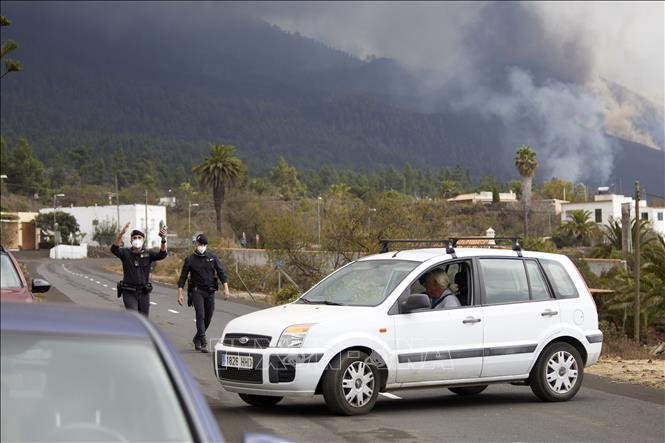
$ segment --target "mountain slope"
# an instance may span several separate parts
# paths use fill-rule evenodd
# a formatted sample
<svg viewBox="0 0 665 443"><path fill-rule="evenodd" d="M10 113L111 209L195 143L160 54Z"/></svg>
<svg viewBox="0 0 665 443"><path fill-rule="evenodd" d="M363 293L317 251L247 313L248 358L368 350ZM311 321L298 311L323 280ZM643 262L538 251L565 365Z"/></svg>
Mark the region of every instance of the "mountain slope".
<svg viewBox="0 0 665 443"><path fill-rule="evenodd" d="M425 113L400 106L422 93L420 83L393 59L360 60L323 44L254 19L227 17L203 23L174 23L151 20L116 22L100 16L71 16L56 3L3 4L3 11L14 23L3 38L14 38L21 45L14 55L24 63L25 71L2 79L2 134L11 141L22 135L28 136L42 160L81 145L89 146L103 158L112 158L119 149L143 158L159 158L167 171L181 163L187 168L205 152L210 142L233 143L253 172L265 172L281 154L298 167L315 168L323 164L347 168L371 170L386 165L402 166L406 161L417 167L447 167L459 164L474 175L491 174L503 179L515 177L512 159L514 147L505 135L512 131L496 119L452 111ZM620 175L624 184L640 177L652 190L664 189L665 162L644 146L613 140L618 162L612 180ZM539 173L547 173L544 164Z"/></svg>

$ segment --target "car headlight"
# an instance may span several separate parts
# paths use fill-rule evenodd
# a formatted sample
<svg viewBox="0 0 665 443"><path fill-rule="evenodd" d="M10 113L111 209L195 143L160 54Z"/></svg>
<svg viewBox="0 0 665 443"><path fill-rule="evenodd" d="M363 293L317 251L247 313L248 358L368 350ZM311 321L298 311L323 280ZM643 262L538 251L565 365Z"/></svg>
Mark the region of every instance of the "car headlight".
<svg viewBox="0 0 665 443"><path fill-rule="evenodd" d="M310 328L316 324L297 324L288 327L283 331L277 343L277 347L293 348L297 348L302 347L305 338Z"/></svg>

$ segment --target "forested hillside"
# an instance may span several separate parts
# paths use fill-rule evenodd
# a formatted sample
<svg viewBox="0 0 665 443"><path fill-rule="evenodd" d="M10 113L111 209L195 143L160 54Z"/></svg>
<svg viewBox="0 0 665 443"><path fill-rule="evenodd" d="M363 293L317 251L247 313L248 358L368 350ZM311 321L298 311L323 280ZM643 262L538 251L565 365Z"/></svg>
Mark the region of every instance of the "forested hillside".
<svg viewBox="0 0 665 443"><path fill-rule="evenodd" d="M15 3L3 6L3 14L11 17L13 24L2 38L13 38L20 46L15 55L24 63L24 71L2 79L2 134L11 147L24 135L42 162L60 164L66 170L84 156L92 157L95 182L110 182L118 171L130 180L141 178L135 166L146 168L161 185L176 185L213 142L234 144L253 175L267 172L281 155L300 168L316 170L322 165L372 171L390 165L400 168L407 162L417 168L438 168L459 165L476 176L493 175L506 180L515 176L512 158L515 147L505 141L510 130L494 119L469 113L451 112L424 113L399 105L412 102L423 92L417 80L392 59L358 59L321 43L253 19L230 17L204 23L127 22L81 21L62 13L57 3L40 4L40 9ZM630 158L630 164L641 165L639 177L653 189L661 187L663 172L662 152L616 140L617 159ZM639 171L615 168L614 179L631 182Z"/></svg>

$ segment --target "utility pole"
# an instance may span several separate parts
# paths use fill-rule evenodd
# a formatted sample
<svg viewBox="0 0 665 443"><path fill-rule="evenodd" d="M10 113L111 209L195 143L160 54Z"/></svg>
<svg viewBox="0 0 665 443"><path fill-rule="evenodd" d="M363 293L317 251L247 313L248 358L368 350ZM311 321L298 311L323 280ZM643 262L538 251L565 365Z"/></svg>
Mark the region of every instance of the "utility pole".
<svg viewBox="0 0 665 443"><path fill-rule="evenodd" d="M116 173L115 178L115 192L117 211L117 226L116 228L119 232L120 228L120 217L119 198L118 181L118 177Z"/></svg>
<svg viewBox="0 0 665 443"><path fill-rule="evenodd" d="M197 203L192 203L190 200L188 208L188 235L190 235L192 234L191 229L191 210L192 206L197 207L200 205Z"/></svg>
<svg viewBox="0 0 665 443"><path fill-rule="evenodd" d="M639 204L640 198L640 188L639 181L635 181L635 218L634 249L635 253L634 266L635 290L635 296L634 331L634 339L638 344L640 341L640 223L641 225Z"/></svg>
<svg viewBox="0 0 665 443"><path fill-rule="evenodd" d="M148 228L148 191L146 188L145 193L145 238L146 244L150 245L149 244L148 241L149 237Z"/></svg>
<svg viewBox="0 0 665 443"><path fill-rule="evenodd" d="M621 209L622 243L623 258L627 260L629 256L632 251L632 243L631 222L630 211L631 203L622 203Z"/></svg>
<svg viewBox="0 0 665 443"><path fill-rule="evenodd" d="M320 209L320 205L322 198L323 197L318 196L317 199L317 223L318 241L319 249L321 249L321 228Z"/></svg>

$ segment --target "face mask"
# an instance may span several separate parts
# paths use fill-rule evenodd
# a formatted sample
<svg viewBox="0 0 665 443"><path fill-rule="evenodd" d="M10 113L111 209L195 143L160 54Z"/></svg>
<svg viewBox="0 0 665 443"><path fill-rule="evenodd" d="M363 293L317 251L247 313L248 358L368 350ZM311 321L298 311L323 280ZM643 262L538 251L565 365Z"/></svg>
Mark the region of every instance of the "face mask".
<svg viewBox="0 0 665 443"><path fill-rule="evenodd" d="M139 249L142 247L143 243L143 241L139 239L133 239L131 243L133 248Z"/></svg>
<svg viewBox="0 0 665 443"><path fill-rule="evenodd" d="M206 250L206 246L204 245L200 245L202 246L196 246L198 247L196 249L198 253L203 254L204 254Z"/></svg>

